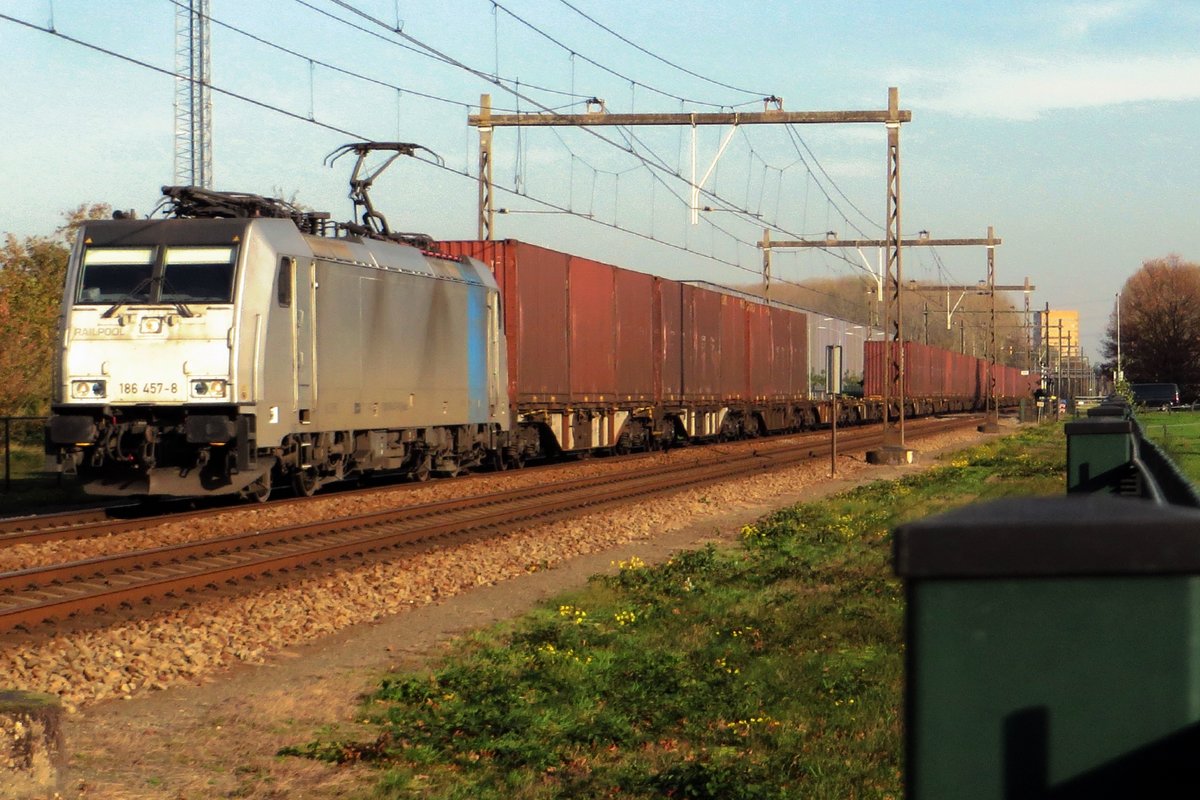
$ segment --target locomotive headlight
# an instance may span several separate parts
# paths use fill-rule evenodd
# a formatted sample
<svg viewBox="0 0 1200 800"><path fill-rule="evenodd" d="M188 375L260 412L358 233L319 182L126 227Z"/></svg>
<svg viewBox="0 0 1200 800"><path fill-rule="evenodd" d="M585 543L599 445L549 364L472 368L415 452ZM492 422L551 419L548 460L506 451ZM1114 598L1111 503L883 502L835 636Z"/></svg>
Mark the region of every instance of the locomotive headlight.
<svg viewBox="0 0 1200 800"><path fill-rule="evenodd" d="M194 380L191 385L191 392L193 397L210 398L220 398L226 396L227 384L225 380L218 379L214 380Z"/></svg>
<svg viewBox="0 0 1200 800"><path fill-rule="evenodd" d="M87 398L102 398L106 396L106 381L102 380L73 380L71 383L71 392L73 397L82 399Z"/></svg>

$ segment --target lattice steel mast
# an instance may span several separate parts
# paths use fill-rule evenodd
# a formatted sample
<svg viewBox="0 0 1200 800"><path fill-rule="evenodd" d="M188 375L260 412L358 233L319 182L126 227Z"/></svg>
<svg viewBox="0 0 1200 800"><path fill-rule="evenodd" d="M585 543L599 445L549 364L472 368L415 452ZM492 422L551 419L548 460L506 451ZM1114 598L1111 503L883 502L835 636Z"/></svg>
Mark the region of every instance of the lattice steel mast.
<svg viewBox="0 0 1200 800"><path fill-rule="evenodd" d="M174 105L175 121L174 184L179 185L192 185L204 188L212 188L212 120L209 21L209 0L181 0L177 7L176 18L176 88Z"/></svg>

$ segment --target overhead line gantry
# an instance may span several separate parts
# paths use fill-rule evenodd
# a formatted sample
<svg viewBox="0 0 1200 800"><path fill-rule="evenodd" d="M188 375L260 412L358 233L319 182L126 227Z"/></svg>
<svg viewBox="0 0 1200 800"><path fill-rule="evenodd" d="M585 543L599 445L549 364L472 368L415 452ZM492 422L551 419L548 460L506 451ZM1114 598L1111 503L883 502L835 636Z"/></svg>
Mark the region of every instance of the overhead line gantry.
<svg viewBox="0 0 1200 800"><path fill-rule="evenodd" d="M693 127L691 202L694 224L698 203L698 194L709 174L696 180L695 129L702 125L725 125L734 126L760 124L849 124L860 123L885 124L887 131L886 218L887 281L890 290L886 299L884 325L892 324L895 342L902 342L902 321L900 312L901 260L900 126L912 119L912 111L899 109L898 87L889 87L887 108L882 110L820 111L784 112L782 98L764 97L764 112L739 112L608 114L600 100L592 99L585 114L563 114L555 112L492 115L490 94L481 95L480 114L468 116L468 124L479 129L480 141L478 183L478 238L490 241L494 236L494 219L492 167L492 131L498 127L572 127L668 125ZM892 358L890 380L884 380L884 449L877 454L880 461L911 460L911 452L903 447L903 365L901 356ZM888 415L888 401L891 396L899 397L900 412L898 434ZM732 129L719 148L714 165L732 136ZM903 351L898 344L892 351Z"/></svg>
<svg viewBox="0 0 1200 800"><path fill-rule="evenodd" d="M818 248L822 249L876 247L898 248L920 246L982 246L987 248L987 274L986 289L991 299L987 421L981 429L993 432L998 431L998 411L996 403L995 380L997 353L996 339L995 268L995 248L1002 244L1002 239L995 236L993 227L989 225L986 238L933 238L924 233L916 238L891 240L889 231L889 239L839 239L833 234L822 240L771 240L767 230L758 246L764 250L764 276L769 280L770 250L782 248ZM892 380L884 380L884 451L874 454L873 458L890 462L912 460L904 440L903 345L892 344L890 355ZM894 342L902 342L899 261L897 257L897 269L894 274L890 268L886 277L889 287L887 298L895 304ZM897 425L892 426L887 409L891 393L889 384L899 384ZM998 287L1004 289L1030 291L1034 288L1027 281L1022 287ZM947 286L930 286L924 288L966 288ZM886 316L885 323L892 318L890 311Z"/></svg>

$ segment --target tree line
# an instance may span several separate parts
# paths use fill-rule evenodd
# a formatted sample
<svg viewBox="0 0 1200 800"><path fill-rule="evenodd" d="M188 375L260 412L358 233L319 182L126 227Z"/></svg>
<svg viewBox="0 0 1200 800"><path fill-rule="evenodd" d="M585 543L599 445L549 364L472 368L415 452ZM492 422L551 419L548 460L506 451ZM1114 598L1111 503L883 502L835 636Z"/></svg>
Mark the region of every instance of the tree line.
<svg viewBox="0 0 1200 800"><path fill-rule="evenodd" d="M0 253L0 415L43 415L47 413L56 351L59 317L67 265L77 230L84 221L111 216L111 207L106 204L86 204L64 214L65 222L52 235L21 238L6 233Z"/></svg>
<svg viewBox="0 0 1200 800"><path fill-rule="evenodd" d="M917 282L906 283L901 297L904 338L955 352L962 352L981 358L988 357L991 338L991 299L984 290L969 292L950 292ZM883 330L883 304L878 299L875 281L854 277L832 277L809 280L799 283L781 283L770 286L770 301L786 303L864 325L879 331ZM998 293L996 299L996 324L997 362L1024 369L1030 366L1029 340L1022 309L1018 309L1006 293ZM742 287L743 291L760 296L766 294L760 285ZM1036 369L1036 354L1031 358Z"/></svg>

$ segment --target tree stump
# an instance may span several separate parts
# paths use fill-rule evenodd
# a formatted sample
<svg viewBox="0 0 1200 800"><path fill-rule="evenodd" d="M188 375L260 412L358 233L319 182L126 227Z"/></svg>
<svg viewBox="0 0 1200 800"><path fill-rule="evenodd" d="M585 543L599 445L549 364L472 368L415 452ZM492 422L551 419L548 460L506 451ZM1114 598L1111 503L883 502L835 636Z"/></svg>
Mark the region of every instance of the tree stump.
<svg viewBox="0 0 1200 800"><path fill-rule="evenodd" d="M14 690L0 690L0 797L13 800L31 800L35 798L51 798L62 791L65 782L66 754L61 723L62 708L58 697L54 695Z"/></svg>

